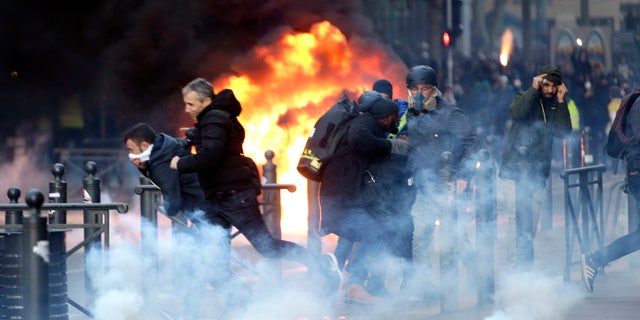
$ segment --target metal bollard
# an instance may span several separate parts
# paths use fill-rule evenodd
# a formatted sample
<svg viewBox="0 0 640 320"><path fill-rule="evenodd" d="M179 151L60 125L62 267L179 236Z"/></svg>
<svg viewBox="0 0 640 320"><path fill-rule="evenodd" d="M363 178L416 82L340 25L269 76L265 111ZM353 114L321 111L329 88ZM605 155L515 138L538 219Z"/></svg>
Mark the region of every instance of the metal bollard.
<svg viewBox="0 0 640 320"><path fill-rule="evenodd" d="M67 183L62 179L64 174L67 172L65 166L59 163L55 163L52 168L52 172L54 179L49 182L49 203L67 203ZM51 210L49 217L49 223L56 224L65 224L67 219L66 218L67 210Z"/></svg>
<svg viewBox="0 0 640 320"><path fill-rule="evenodd" d="M50 261L49 270L50 310L50 319L68 319L68 303L67 280L66 249L66 243L65 230L54 230L49 228ZM67 170L61 163L55 163L52 168L53 180L49 182L49 203L67 203L67 183L62 179ZM49 215L49 223L61 225L67 223L67 210L50 210Z"/></svg>
<svg viewBox="0 0 640 320"><path fill-rule="evenodd" d="M22 253L22 233L17 232L5 231L0 236L0 268L2 271L0 274L0 319L23 319L23 306L24 301L23 296L24 278L22 274L23 270ZM23 212L20 210L6 210L5 221L6 225L22 225L23 221ZM15 187L11 187L7 192L11 204L17 204L21 193L19 188Z"/></svg>
<svg viewBox="0 0 640 320"><path fill-rule="evenodd" d="M23 229L23 279L25 279L24 292L24 319L49 319L49 245L47 233L47 213L41 214L40 209L44 201L44 195L39 191L35 189L27 193L26 202L30 207L30 215L24 220Z"/></svg>
<svg viewBox="0 0 640 320"><path fill-rule="evenodd" d="M20 210L7 210L6 213L5 224L10 225L14 225L18 224L19 225L23 223L23 212ZM21 194L20 189L16 187L12 187L7 191L7 195L10 200L10 203L18 203L18 200Z"/></svg>
<svg viewBox="0 0 640 320"><path fill-rule="evenodd" d="M277 239L282 239L281 226L281 214L280 189L275 189L263 188L262 201L263 199L263 218L268 229L272 236ZM267 161L262 167L263 171L262 176L262 184L277 184L277 166L273 161L275 155L272 150L265 151L265 157ZM273 279L278 281L282 281L282 263L278 260L270 260L268 267Z"/></svg>
<svg viewBox="0 0 640 320"><path fill-rule="evenodd" d="M476 171L476 240L478 271L477 275L478 281L478 286L477 290L478 298L478 303L482 305L494 303L495 286L494 269L494 246L497 235L497 209L496 186L496 171L494 163L490 153L486 150L480 150L479 155L479 165Z"/></svg>
<svg viewBox="0 0 640 320"><path fill-rule="evenodd" d="M457 252L458 248L457 211L455 200L455 184L453 180L454 171L452 166L453 162L453 153L446 151L441 154L441 161L442 165L438 173L439 180L443 191L442 195L445 201L439 209L440 215L440 251L439 249L440 263L441 293L440 302L442 312L450 312L458 310L458 256Z"/></svg>
<svg viewBox="0 0 640 320"><path fill-rule="evenodd" d="M101 230L97 227L84 227L84 238L86 242L84 249L85 273L84 271L85 287L85 295L87 304L92 304L94 300L96 291L92 284L93 282L90 277L86 263L89 251L97 247L101 250L101 240L98 235ZM84 168L87 175L83 180L83 203L100 203L100 179L94 176L98 169L97 164L92 161L88 161ZM83 219L85 224L91 224L96 225L100 223L99 214L94 210L85 209L83 212ZM104 266L104 257L102 257L100 265Z"/></svg>
<svg viewBox="0 0 640 320"><path fill-rule="evenodd" d="M141 234L141 252L152 267L147 269L142 277L143 292L145 297L149 297L152 289L156 284L158 280L159 267L158 246L158 233L157 224L158 218L157 214L160 201L161 193L160 189L147 178L141 175L140 180L140 186L135 189L135 193L140 195Z"/></svg>
<svg viewBox="0 0 640 320"><path fill-rule="evenodd" d="M530 270L533 266L533 242L534 236L532 188L528 175L530 171L529 164L526 160L525 156L528 151L526 147L517 148L520 159L520 174L515 184L516 196L515 202L516 212L516 265L524 270Z"/></svg>
<svg viewBox="0 0 640 320"><path fill-rule="evenodd" d="M279 189L265 189L263 192L263 216L266 224L272 236L278 239L282 239L281 230L281 214L280 191ZM268 183L273 184L277 183L277 166L273 161L275 155L273 151L269 150L265 152L266 164L262 166L263 170L263 184Z"/></svg>

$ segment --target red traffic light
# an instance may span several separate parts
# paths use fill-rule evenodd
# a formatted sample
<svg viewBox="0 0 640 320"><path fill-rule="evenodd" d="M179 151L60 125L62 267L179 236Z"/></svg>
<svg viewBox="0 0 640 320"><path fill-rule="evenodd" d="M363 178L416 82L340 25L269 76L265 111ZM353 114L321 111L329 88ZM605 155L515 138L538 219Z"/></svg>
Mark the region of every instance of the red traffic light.
<svg viewBox="0 0 640 320"><path fill-rule="evenodd" d="M448 31L444 31L442 35L442 43L444 47L449 47L451 44L451 36L449 32Z"/></svg>

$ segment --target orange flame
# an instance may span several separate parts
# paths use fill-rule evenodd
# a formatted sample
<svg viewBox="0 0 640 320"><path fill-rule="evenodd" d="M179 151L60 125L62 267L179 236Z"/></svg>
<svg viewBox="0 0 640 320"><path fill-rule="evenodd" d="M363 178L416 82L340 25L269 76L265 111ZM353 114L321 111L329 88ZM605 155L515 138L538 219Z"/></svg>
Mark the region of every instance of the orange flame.
<svg viewBox="0 0 640 320"><path fill-rule="evenodd" d="M265 162L264 153L268 150L274 150L279 183L295 184L298 190L294 193L282 192L283 212L281 226L284 233L300 235L307 233L307 200L306 191L307 181L296 170L297 163L307 138L317 119L345 93L355 100L364 90L369 90L376 79L387 78L398 92L402 92L407 68L397 57L390 53L381 45L356 37L348 40L340 29L325 21L313 25L308 33L294 32L288 29L281 29L269 38L275 40L259 44L250 52L234 61L232 67L236 74L219 76L213 83L216 92L222 88L231 88L244 107L239 119L247 131L243 150L259 164Z"/></svg>
<svg viewBox="0 0 640 320"><path fill-rule="evenodd" d="M501 65L505 67L508 65L508 61L513 47L513 36L512 31L508 28L506 28L502 36L501 45L500 55L499 57Z"/></svg>

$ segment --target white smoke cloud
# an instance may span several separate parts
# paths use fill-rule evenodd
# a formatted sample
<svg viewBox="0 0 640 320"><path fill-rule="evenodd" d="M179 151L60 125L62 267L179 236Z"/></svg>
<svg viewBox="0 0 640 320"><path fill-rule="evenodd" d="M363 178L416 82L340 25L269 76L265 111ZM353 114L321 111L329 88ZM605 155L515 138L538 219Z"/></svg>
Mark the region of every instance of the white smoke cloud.
<svg viewBox="0 0 640 320"><path fill-rule="evenodd" d="M563 319L565 313L583 299L585 294L574 285L568 284L559 279L535 272L518 272L505 275L499 282L497 286L498 290L496 294L496 312L484 320L550 320Z"/></svg>
<svg viewBox="0 0 640 320"><path fill-rule="evenodd" d="M94 250L88 255L87 264L91 278L97 291L95 301L90 308L96 320L109 319L240 319L294 319L300 317L320 318L331 313L333 301L324 296L319 297L317 288L314 284L314 277L306 274L306 268L297 268L280 281L273 277L274 267L273 260L261 258L252 261L234 248L231 252L231 268L226 268L229 258L228 232L220 227L199 225L188 232L171 234L162 222L159 230L147 223L140 224L140 216L130 213L118 217L117 233L112 235L111 246L105 260L102 251ZM132 235L140 232L159 235L157 239L146 237L137 238ZM151 248L151 252L140 251L142 247ZM153 250L154 246L158 249L157 256ZM102 264L108 260L108 268ZM231 269L233 273L226 273Z"/></svg>

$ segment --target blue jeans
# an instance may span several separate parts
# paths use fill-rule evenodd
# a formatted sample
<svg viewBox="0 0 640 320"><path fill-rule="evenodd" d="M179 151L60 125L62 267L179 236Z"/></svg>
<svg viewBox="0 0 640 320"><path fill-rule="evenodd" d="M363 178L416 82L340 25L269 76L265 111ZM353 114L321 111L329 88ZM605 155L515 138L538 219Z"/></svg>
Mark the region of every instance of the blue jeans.
<svg viewBox="0 0 640 320"><path fill-rule="evenodd" d="M593 254L593 261L600 266L605 266L610 262L634 252L640 249L640 226L637 226L634 231L615 240L609 245ZM640 222L640 171L631 170L631 171L628 175L627 188L629 195L634 197L636 208L635 208Z"/></svg>

